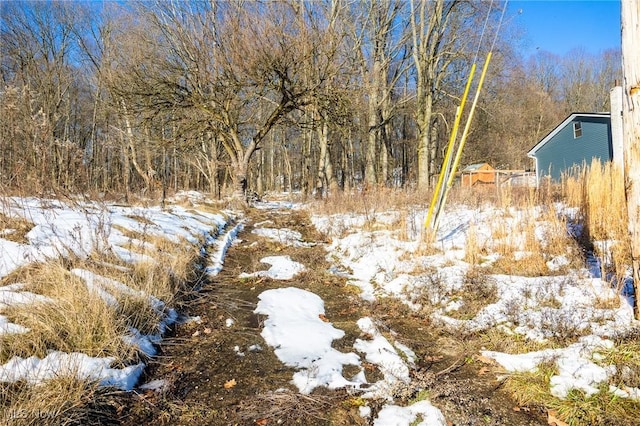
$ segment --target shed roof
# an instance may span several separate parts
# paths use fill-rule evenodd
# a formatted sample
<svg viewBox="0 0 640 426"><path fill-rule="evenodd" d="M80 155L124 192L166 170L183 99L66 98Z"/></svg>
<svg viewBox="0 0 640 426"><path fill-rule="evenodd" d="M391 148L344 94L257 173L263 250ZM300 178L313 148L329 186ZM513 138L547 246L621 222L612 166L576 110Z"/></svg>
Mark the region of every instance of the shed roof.
<svg viewBox="0 0 640 426"><path fill-rule="evenodd" d="M485 163L478 163L470 165L466 167L461 171L464 172L479 170L481 167L486 165L492 168L488 163L484 162Z"/></svg>
<svg viewBox="0 0 640 426"><path fill-rule="evenodd" d="M606 112L598 113L592 113L574 112L568 116L565 120L552 130L539 142L526 154L530 157L535 157L535 153L550 140L568 124L573 121L577 118L581 117L610 118L610 113Z"/></svg>

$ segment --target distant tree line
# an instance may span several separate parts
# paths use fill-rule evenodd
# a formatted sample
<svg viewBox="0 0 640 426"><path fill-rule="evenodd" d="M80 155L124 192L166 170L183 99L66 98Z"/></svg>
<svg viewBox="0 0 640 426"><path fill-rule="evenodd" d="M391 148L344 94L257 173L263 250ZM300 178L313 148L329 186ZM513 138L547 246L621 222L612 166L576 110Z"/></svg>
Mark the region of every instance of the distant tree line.
<svg viewBox="0 0 640 426"><path fill-rule="evenodd" d="M363 185L428 187L437 175L455 112L472 62L482 62L498 25L502 4L476 1L414 0L348 0L260 2L158 1L114 3L22 1L0 2L0 188L33 192L47 191L141 193L190 189L241 196L245 191L298 190L319 195ZM596 55L576 50L562 58L543 51L523 60L517 53L519 38L517 20L507 14L495 45L493 59L462 163L486 161L499 168L525 169L531 166L525 152L571 111L608 111L609 90L620 75L620 51L606 51Z"/></svg>

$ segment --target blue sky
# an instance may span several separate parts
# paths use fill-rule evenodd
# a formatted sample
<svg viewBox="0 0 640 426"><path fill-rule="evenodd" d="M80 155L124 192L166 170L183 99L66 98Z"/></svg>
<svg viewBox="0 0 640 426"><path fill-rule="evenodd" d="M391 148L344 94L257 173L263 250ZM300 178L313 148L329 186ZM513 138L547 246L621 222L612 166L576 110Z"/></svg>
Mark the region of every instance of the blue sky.
<svg viewBox="0 0 640 426"><path fill-rule="evenodd" d="M562 56L572 49L580 47L584 48L591 53L598 53L604 50L613 48L620 49L621 38L620 17L620 0L528 0L526 1L509 1L506 19L513 17L515 23L523 28L525 32L526 43L522 52L525 57L536 52L537 49L548 51ZM518 14L519 9L523 12Z"/></svg>

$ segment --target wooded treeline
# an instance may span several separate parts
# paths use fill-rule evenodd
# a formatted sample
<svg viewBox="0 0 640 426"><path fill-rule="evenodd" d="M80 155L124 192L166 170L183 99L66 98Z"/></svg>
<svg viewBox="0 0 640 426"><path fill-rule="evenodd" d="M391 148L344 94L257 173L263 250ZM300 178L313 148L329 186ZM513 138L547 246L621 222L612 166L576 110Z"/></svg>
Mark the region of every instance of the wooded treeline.
<svg viewBox="0 0 640 426"><path fill-rule="evenodd" d="M0 28L0 187L32 193L51 190L122 193L196 189L216 194L276 190L298 190L318 194L363 185L427 187L439 170L455 111L473 61L483 62L499 24L503 3L482 1L352 0L254 2L160 1L150 2L2 2ZM574 50L564 58L542 51L529 58L520 57L517 15L508 10L497 38L492 61L462 163L486 162L503 169L528 169L531 165L525 152L571 111L609 111L609 90L620 75L620 51L606 51L596 55Z"/></svg>

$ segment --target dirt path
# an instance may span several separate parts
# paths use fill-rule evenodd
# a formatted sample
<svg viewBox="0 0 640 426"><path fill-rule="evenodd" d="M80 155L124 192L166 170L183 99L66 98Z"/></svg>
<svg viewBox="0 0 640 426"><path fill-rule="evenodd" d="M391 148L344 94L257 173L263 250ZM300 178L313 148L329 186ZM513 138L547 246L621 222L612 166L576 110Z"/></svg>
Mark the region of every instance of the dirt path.
<svg viewBox="0 0 640 426"><path fill-rule="evenodd" d="M146 382L162 380L162 386L154 390L139 390L128 396L120 410L120 425L158 424L179 425L369 425L374 421L360 417L358 408L364 401L342 390L334 391L318 388L310 395L300 395L291 381L294 370L283 365L260 336L262 319L253 313L260 293L268 289L295 286L315 293L325 301L326 318L336 327L345 331L345 337L333 343L337 350L352 352L355 339L362 336L355 322L364 316L371 316L395 333L394 337L414 350L419 360L412 374L412 385L398 390L396 404L405 405L426 394L432 403L439 407L451 425L547 425L540 413L513 410L515 405L499 386L492 367L473 360L478 348L434 328L427 322L391 299L371 304L362 301L341 278L327 272L329 268L322 245L294 247L271 241L251 232L255 225L298 230L306 242L321 242L322 238L311 225L305 211L251 210L246 226L239 236L240 241L229 248L222 272L211 280L188 307L186 314L200 320L177 326L173 335L164 341L161 356L153 360L147 370ZM238 278L241 273L266 269L259 259L272 255L287 255L306 266L308 270L288 282L262 278ZM374 366L365 365L368 381L375 381L380 374ZM373 418L386 401L370 402Z"/></svg>

